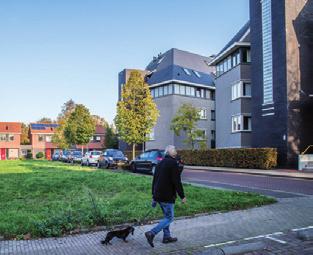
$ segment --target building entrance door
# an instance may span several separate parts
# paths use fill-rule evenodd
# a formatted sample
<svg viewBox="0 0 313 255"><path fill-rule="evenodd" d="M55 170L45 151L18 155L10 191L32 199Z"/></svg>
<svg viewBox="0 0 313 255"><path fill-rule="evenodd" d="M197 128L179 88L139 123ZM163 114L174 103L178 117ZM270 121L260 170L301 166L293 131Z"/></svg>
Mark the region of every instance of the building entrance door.
<svg viewBox="0 0 313 255"><path fill-rule="evenodd" d="M0 160L5 160L6 158L6 149L4 148L0 148Z"/></svg>

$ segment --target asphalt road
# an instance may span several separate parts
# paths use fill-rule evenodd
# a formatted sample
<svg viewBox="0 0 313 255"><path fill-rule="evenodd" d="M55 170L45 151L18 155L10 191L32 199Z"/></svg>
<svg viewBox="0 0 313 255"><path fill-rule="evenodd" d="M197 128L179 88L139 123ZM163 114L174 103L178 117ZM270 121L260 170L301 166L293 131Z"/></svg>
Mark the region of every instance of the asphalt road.
<svg viewBox="0 0 313 255"><path fill-rule="evenodd" d="M199 170L189 170L186 167L183 172L182 178L184 182L189 182L207 186L215 188L228 189L249 192L254 192L259 193L265 195L272 196L276 198L286 198L306 196L309 195L313 195L313 180L308 180L291 178L266 176L255 175L236 173L214 172Z"/></svg>

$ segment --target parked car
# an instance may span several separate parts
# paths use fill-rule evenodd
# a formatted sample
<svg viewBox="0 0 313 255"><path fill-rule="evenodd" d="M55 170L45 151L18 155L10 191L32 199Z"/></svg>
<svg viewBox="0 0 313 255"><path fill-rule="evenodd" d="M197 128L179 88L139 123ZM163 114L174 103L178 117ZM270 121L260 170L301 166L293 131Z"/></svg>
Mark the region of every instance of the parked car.
<svg viewBox="0 0 313 255"><path fill-rule="evenodd" d="M137 157L134 161L133 159L130 164L130 168L132 172L143 172L150 173L154 174L156 165L161 161L162 161L165 155L165 151L163 150L156 149L152 150L148 150L143 153Z"/></svg>
<svg viewBox="0 0 313 255"><path fill-rule="evenodd" d="M91 152L86 152L84 156L83 156L81 160L81 164L82 166L85 165L89 166L92 165L97 165L98 163L99 158L101 153L103 152L100 151L89 151Z"/></svg>
<svg viewBox="0 0 313 255"><path fill-rule="evenodd" d="M83 155L81 151L72 151L68 157L68 162L73 163L81 163L81 162Z"/></svg>
<svg viewBox="0 0 313 255"><path fill-rule="evenodd" d="M128 158L125 156L121 150L113 149L107 149L100 155L98 163L98 168L102 168L102 167L106 168L115 167L126 165L128 164Z"/></svg>
<svg viewBox="0 0 313 255"><path fill-rule="evenodd" d="M64 150L59 160L63 162L68 162L68 158L70 154L70 151L68 150Z"/></svg>
<svg viewBox="0 0 313 255"><path fill-rule="evenodd" d="M59 152L55 152L52 157L52 161L56 161L60 160L61 156L61 153Z"/></svg>

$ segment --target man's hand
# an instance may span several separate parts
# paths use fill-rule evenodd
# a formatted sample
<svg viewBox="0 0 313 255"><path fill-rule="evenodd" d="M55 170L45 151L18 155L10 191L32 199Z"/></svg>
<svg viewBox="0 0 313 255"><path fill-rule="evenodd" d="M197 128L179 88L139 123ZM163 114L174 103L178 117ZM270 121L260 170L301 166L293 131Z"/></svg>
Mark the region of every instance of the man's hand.
<svg viewBox="0 0 313 255"><path fill-rule="evenodd" d="M185 204L186 202L186 198L185 196L182 200L182 203Z"/></svg>

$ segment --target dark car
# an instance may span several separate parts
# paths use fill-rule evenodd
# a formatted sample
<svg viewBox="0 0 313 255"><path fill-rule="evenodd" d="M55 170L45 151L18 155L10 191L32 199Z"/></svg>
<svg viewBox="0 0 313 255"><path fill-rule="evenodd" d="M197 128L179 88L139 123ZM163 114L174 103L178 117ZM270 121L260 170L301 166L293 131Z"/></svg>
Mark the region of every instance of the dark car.
<svg viewBox="0 0 313 255"><path fill-rule="evenodd" d="M80 163L82 159L83 155L81 151L71 151L68 157L68 162L73 163Z"/></svg>
<svg viewBox="0 0 313 255"><path fill-rule="evenodd" d="M102 167L106 168L115 167L126 165L128 164L128 158L124 155L122 151L115 149L107 149L100 155L98 163L98 168L102 168Z"/></svg>
<svg viewBox="0 0 313 255"><path fill-rule="evenodd" d="M148 150L143 153L130 163L130 168L132 172L139 172L154 173L156 165L161 161L162 161L165 155L165 151L163 150L156 149L152 150Z"/></svg>
<svg viewBox="0 0 313 255"><path fill-rule="evenodd" d="M59 160L63 162L68 162L68 157L70 153L70 151L66 150L65 149L61 155Z"/></svg>

